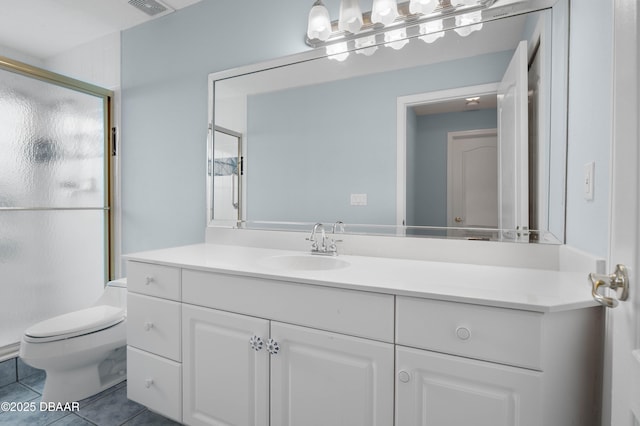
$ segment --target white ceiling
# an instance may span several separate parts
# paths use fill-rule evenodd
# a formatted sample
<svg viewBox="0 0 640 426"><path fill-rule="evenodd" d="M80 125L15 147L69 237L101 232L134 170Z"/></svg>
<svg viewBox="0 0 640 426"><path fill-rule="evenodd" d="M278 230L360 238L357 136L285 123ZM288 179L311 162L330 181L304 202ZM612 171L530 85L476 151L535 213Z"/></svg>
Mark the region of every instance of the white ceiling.
<svg viewBox="0 0 640 426"><path fill-rule="evenodd" d="M0 0L0 45L39 59L46 59L80 45L99 38L137 25L150 20L154 19L128 3L128 0ZM162 0L158 2L177 10L196 3L201 0Z"/></svg>

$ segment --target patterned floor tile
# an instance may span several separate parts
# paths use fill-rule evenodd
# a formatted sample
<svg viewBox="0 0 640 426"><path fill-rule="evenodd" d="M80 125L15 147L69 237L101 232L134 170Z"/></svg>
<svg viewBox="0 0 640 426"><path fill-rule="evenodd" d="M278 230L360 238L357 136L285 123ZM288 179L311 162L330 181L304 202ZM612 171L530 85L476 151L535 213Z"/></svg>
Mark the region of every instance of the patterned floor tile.
<svg viewBox="0 0 640 426"><path fill-rule="evenodd" d="M124 423L123 426L170 426L179 425L181 424L171 420L147 410L146 410L132 419Z"/></svg>
<svg viewBox="0 0 640 426"><path fill-rule="evenodd" d="M43 393L45 383L46 375L43 370L37 370L37 372L28 376L20 381L18 382L41 394Z"/></svg>
<svg viewBox="0 0 640 426"><path fill-rule="evenodd" d="M23 402L30 401L40 396L40 395L27 387L19 383L14 383L0 388L0 402Z"/></svg>
<svg viewBox="0 0 640 426"><path fill-rule="evenodd" d="M0 363L0 387L16 382L16 364L15 359L10 359Z"/></svg>
<svg viewBox="0 0 640 426"><path fill-rule="evenodd" d="M80 410L77 414L99 426L117 426L132 418L146 409L145 407L127 399L126 394L126 387L122 387L97 400L83 407L81 406Z"/></svg>

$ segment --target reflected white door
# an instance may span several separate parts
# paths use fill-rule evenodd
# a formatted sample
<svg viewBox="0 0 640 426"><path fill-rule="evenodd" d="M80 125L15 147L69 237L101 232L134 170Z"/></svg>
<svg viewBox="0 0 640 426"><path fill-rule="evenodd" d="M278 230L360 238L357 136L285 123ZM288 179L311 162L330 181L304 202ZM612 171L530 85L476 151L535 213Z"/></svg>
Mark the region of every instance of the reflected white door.
<svg viewBox="0 0 640 426"><path fill-rule="evenodd" d="M497 157L497 136L496 129L457 132L449 132L448 139L447 193L448 197L447 214L447 227L465 227L496 228L498 224L498 188Z"/></svg>
<svg viewBox="0 0 640 426"><path fill-rule="evenodd" d="M620 303L616 308L608 309L608 331L612 345L610 354L612 375L611 395L605 390L605 398L611 398L611 426L631 426L640 424L640 315L638 311L640 306L639 282L640 254L639 250L640 234L638 201L640 189L638 167L640 161L638 123L640 114L638 94L639 83L638 52L638 0L616 0L614 16L614 127L611 190L612 196L609 267L611 271L616 264L624 264L629 268L630 290L628 300ZM607 418L602 424L608 424Z"/></svg>
<svg viewBox="0 0 640 426"><path fill-rule="evenodd" d="M499 206L499 227L504 230L528 230L528 118L527 95L528 82L527 75L527 41L521 41L516 50L499 86L498 93L498 126ZM504 232L503 237L510 240L528 240L527 232Z"/></svg>

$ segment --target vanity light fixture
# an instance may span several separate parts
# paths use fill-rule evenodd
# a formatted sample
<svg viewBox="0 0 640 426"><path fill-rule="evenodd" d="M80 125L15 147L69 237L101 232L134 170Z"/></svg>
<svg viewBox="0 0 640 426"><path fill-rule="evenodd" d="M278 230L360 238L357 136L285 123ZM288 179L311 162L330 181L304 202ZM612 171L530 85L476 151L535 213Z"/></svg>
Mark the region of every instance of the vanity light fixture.
<svg viewBox="0 0 640 426"><path fill-rule="evenodd" d="M395 0L373 0L372 10L371 15L371 22L375 24L379 23L387 26L394 22L399 15L397 1Z"/></svg>
<svg viewBox="0 0 640 426"><path fill-rule="evenodd" d="M411 14L429 14L434 12L436 8L439 4L437 0L411 0L409 6L409 10Z"/></svg>
<svg viewBox="0 0 640 426"><path fill-rule="evenodd" d="M362 12L359 5L359 0L342 0L340 6L340 14L338 24L338 29L341 31L347 31L354 34L358 33L362 27L363 23L363 19Z"/></svg>
<svg viewBox="0 0 640 426"><path fill-rule="evenodd" d="M374 53L381 44L396 49L401 49L412 38L416 37L427 43L431 43L444 36L445 29L454 28L460 36L466 36L482 28L483 10L493 5L498 0L411 0L398 4L396 0L373 0L372 11L363 14L360 9L358 0L341 0L340 9L340 20L330 21L328 10L320 0L316 0L309 14L306 44L314 48L325 47L331 59L345 60L351 50L368 56Z"/></svg>
<svg viewBox="0 0 640 426"><path fill-rule="evenodd" d="M332 25L329 14L327 9L321 0L316 0L311 9L308 18L307 37L310 39L316 39L322 41L328 40L332 32Z"/></svg>

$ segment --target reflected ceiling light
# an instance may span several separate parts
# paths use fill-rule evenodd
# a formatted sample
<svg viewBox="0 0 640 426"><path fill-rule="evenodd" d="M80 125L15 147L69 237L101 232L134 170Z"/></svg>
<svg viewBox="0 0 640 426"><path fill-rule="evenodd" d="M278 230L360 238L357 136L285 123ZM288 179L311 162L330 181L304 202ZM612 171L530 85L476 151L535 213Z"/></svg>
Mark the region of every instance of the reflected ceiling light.
<svg viewBox="0 0 640 426"><path fill-rule="evenodd" d="M479 105L480 101L480 97L470 97L472 98L467 98L465 99L466 103L466 106L470 107L471 106L475 106Z"/></svg>
<svg viewBox="0 0 640 426"><path fill-rule="evenodd" d="M409 10L411 14L428 14L433 13L436 8L440 3L436 0L411 0L409 6Z"/></svg>
<svg viewBox="0 0 640 426"><path fill-rule="evenodd" d="M349 55L348 46L346 42L341 42L343 43L338 43L326 46L326 51L329 59L335 60L341 62L347 59Z"/></svg>
<svg viewBox="0 0 640 426"><path fill-rule="evenodd" d="M455 17L456 26L455 31L461 36L465 37L472 33L472 32L481 30L483 25L481 21L482 21L482 16L480 11L459 15Z"/></svg>
<svg viewBox="0 0 640 426"><path fill-rule="evenodd" d="M316 0L311 9L308 18L307 35L309 39L315 39L325 41L330 37L332 30L332 26L328 10L324 5L321 0Z"/></svg>
<svg viewBox="0 0 640 426"><path fill-rule="evenodd" d="M338 24L338 29L341 31L347 31L354 34L359 32L363 24L363 19L361 10L359 4L359 0L342 0L340 6L340 14Z"/></svg>
<svg viewBox="0 0 640 426"><path fill-rule="evenodd" d="M355 40L356 54L362 54L366 56L371 56L379 48L376 44L375 36L370 36L366 37L359 38Z"/></svg>
<svg viewBox="0 0 640 426"><path fill-rule="evenodd" d="M442 20L437 20L435 21L428 22L421 24L420 23L419 32L421 35L419 39L427 43L432 43L445 35L443 28L443 24Z"/></svg>
<svg viewBox="0 0 640 426"><path fill-rule="evenodd" d="M400 28L400 29L389 31L384 34L385 45L392 48L396 50L401 50L408 42L409 44L409 39L407 39L406 28Z"/></svg>

